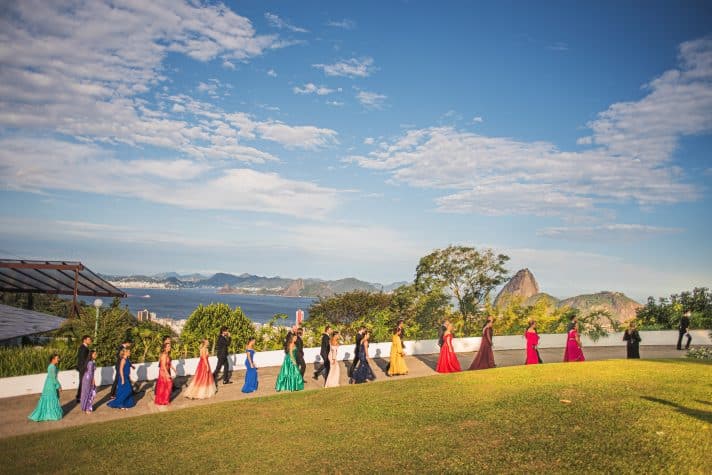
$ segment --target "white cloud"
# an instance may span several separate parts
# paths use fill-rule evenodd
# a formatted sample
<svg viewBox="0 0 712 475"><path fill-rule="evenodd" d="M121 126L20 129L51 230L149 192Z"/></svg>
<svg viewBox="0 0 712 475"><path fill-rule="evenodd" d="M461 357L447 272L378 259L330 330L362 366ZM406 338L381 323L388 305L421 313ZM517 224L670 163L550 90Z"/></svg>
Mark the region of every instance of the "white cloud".
<svg viewBox="0 0 712 475"><path fill-rule="evenodd" d="M554 51L568 51L569 47L567 43L565 42L556 42L547 46L547 49Z"/></svg>
<svg viewBox="0 0 712 475"><path fill-rule="evenodd" d="M92 144L75 144L49 139L40 141L22 138L0 139L0 186L6 189L22 191L67 190L134 198L191 209L216 209L264 212L303 217L323 216L337 205L340 199L337 190L323 187L310 182L291 180L272 173L265 173L243 168L214 169L205 163L186 160L120 160L107 156L106 151Z"/></svg>
<svg viewBox="0 0 712 475"><path fill-rule="evenodd" d="M571 227L552 227L541 230L537 233L538 235L552 238L561 239L601 241L614 241L621 240L626 241L643 239L661 235L677 234L685 230L681 228L653 226L651 225L615 223L591 226Z"/></svg>
<svg viewBox="0 0 712 475"><path fill-rule="evenodd" d="M340 107L344 106L344 102L340 101L327 101L326 104L335 107Z"/></svg>
<svg viewBox="0 0 712 475"><path fill-rule="evenodd" d="M483 123L484 121L484 119L480 116L475 116L472 120L473 123Z"/></svg>
<svg viewBox="0 0 712 475"><path fill-rule="evenodd" d="M364 144L367 145L372 145L375 143L375 139L372 137L366 137L363 141Z"/></svg>
<svg viewBox="0 0 712 475"><path fill-rule="evenodd" d="M366 91L358 91L356 97L361 104L366 107L372 109L382 109L387 98L387 96L382 94Z"/></svg>
<svg viewBox="0 0 712 475"><path fill-rule="evenodd" d="M286 29L293 32L300 33L308 33L308 30L294 25L289 23L275 14L269 12L265 12L265 17L270 25L276 28L281 29Z"/></svg>
<svg viewBox="0 0 712 475"><path fill-rule="evenodd" d="M277 77L277 74L275 70L274 69L270 69L267 71L267 75L271 77Z"/></svg>
<svg viewBox="0 0 712 475"><path fill-rule="evenodd" d="M326 25L331 27L344 29L345 30L352 30L356 28L356 23L352 20L346 19L338 21L327 21Z"/></svg>
<svg viewBox="0 0 712 475"><path fill-rule="evenodd" d="M680 45L681 68L666 72L646 86L648 94L639 101L614 104L588 125L593 132L591 138L579 141L583 145L593 145L582 151L566 152L547 142L526 142L504 137L491 137L448 127L433 127L408 131L398 138L375 149L366 156L349 157L345 159L365 168L384 171L391 176L391 180L417 187L447 190L436 202L440 211L500 215L518 214L575 218L592 214L601 217L609 206L632 202L643 208L698 199L702 194L696 186L688 182L682 170L671 162L679 137L712 132L712 40L704 39Z"/></svg>
<svg viewBox="0 0 712 475"><path fill-rule="evenodd" d="M301 87L295 86L292 91L296 94L300 94L305 95L310 94L314 94L322 96L331 94L337 91L322 85L318 86L312 83L308 83Z"/></svg>
<svg viewBox="0 0 712 475"><path fill-rule="evenodd" d="M338 76L354 78L355 77L368 77L375 71L374 60L370 57L365 57L361 58L352 58L347 60L343 60L333 64L314 64L313 67L320 69L328 76Z"/></svg>

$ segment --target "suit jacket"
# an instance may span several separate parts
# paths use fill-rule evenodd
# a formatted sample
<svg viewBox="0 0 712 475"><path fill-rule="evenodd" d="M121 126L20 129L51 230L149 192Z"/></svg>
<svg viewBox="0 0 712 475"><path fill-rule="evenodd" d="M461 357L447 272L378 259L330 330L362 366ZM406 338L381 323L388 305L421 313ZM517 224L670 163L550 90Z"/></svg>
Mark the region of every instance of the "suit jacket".
<svg viewBox="0 0 712 475"><path fill-rule="evenodd" d="M305 361L304 360L304 356L303 341L301 337L297 336L295 344L296 352L296 357L299 362Z"/></svg>
<svg viewBox="0 0 712 475"><path fill-rule="evenodd" d="M78 349L77 358L77 369L82 375L86 370L89 357L89 349L86 345L82 344Z"/></svg>
<svg viewBox="0 0 712 475"><path fill-rule="evenodd" d="M328 358L329 360L330 346L330 338L328 334L327 333L323 333L321 338L320 355L325 362Z"/></svg>
<svg viewBox="0 0 712 475"><path fill-rule="evenodd" d="M680 321L679 326L679 331L682 332L687 332L690 322L689 318L685 316L683 316Z"/></svg>
<svg viewBox="0 0 712 475"><path fill-rule="evenodd" d="M217 356L220 358L226 358L228 354L228 349L230 342L230 337L224 336L225 335L220 335L217 342L216 349Z"/></svg>

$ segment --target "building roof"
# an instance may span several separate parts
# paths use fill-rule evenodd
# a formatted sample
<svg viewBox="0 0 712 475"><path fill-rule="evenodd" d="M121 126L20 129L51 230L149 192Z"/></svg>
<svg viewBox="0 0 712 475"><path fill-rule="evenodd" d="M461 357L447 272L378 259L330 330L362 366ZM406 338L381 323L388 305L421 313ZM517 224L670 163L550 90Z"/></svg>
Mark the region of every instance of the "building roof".
<svg viewBox="0 0 712 475"><path fill-rule="evenodd" d="M0 303L0 340L5 340L17 337L42 333L58 329L64 323L65 319L51 315L29 310L4 305Z"/></svg>
<svg viewBox="0 0 712 475"><path fill-rule="evenodd" d="M16 260L0 259L0 291L11 292L37 293L111 297L127 297L125 293L97 275L80 262L59 261Z"/></svg>

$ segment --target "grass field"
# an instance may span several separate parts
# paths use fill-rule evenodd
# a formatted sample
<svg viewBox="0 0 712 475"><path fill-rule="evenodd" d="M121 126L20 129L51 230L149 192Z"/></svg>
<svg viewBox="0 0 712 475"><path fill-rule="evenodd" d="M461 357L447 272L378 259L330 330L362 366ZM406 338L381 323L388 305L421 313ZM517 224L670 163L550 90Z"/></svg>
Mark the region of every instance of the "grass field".
<svg viewBox="0 0 712 475"><path fill-rule="evenodd" d="M398 473L562 472L653 473L712 473L712 363L681 361L608 361L506 368L280 395L218 404L0 440L0 473L76 472L80 473L315 473Z"/></svg>

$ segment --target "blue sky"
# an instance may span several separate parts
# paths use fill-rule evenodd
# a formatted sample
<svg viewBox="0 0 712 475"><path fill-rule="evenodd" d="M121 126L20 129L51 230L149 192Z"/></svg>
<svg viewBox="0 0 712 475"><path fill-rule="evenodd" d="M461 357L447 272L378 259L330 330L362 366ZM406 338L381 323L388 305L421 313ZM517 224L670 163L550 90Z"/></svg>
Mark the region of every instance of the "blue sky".
<svg viewBox="0 0 712 475"><path fill-rule="evenodd" d="M4 6L0 30L0 250L2 257L77 259L102 273L215 272L333 278L351 276L383 283L411 279L419 258L435 248L456 244L491 247L512 257L510 269L531 268L544 290L560 297L603 290L619 290L639 299L712 284L709 207L712 176L712 9L695 2L555 2L238 2L197 4L174 1L38 2L28 0Z"/></svg>

